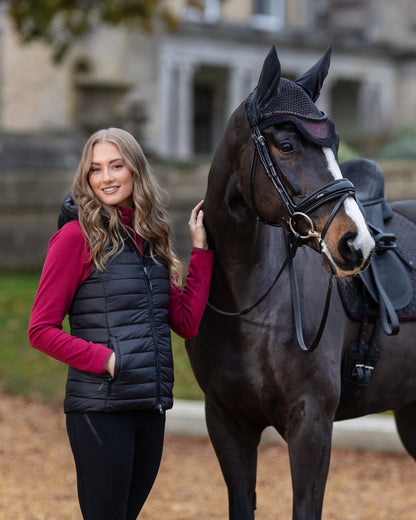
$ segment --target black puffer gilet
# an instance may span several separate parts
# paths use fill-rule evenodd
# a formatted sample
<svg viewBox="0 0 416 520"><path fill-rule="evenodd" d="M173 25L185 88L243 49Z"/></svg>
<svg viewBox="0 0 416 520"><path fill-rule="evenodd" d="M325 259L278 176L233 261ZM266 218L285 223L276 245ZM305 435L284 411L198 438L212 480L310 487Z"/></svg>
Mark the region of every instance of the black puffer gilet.
<svg viewBox="0 0 416 520"><path fill-rule="evenodd" d="M163 411L172 407L173 367L170 332L167 322L170 289L169 274L163 263L158 264L148 254L147 243L142 258L132 240L128 237L123 251L109 261L104 271L99 271L93 266L90 275L80 286L75 296L69 312L71 334L89 341L106 345L116 352L116 363L114 377L87 372L69 367L64 408L65 413L73 411L97 411L111 412L153 409Z"/></svg>

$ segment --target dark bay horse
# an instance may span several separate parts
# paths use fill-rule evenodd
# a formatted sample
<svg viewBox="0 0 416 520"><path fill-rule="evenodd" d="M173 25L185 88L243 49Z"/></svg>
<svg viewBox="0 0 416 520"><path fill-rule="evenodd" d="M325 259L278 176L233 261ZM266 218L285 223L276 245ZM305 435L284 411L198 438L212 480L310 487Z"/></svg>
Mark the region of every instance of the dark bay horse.
<svg viewBox="0 0 416 520"><path fill-rule="evenodd" d="M295 82L282 78L276 49L272 48L264 63L257 87L232 115L212 163L204 205L205 221L210 247L216 252L210 294L210 306L206 309L197 338L186 343L194 374L204 393L207 426L228 490L230 520L253 520L256 506L256 481L257 449L262 431L269 425L274 426L288 444L293 488L293 520L321 519L324 492L330 461L333 421L394 408L401 436L408 451L416 457L416 350L413 345L416 327L413 323L403 323L398 337L380 337L381 356L370 387L358 403L345 409L340 403L340 371L343 349L357 338L359 325L347 318L338 291L333 291L327 319L318 348L310 348L316 338L324 311L329 276L348 277L365 269L373 255L374 242L348 182L342 178L336 158L337 138L332 122L314 105L328 71L330 50L307 72ZM292 301L295 294L289 268L280 269L287 261L288 255L299 242L309 247L297 247L292 270L296 273L302 319L301 334L306 348L300 348ZM400 209L416 221L416 206L410 203Z"/></svg>

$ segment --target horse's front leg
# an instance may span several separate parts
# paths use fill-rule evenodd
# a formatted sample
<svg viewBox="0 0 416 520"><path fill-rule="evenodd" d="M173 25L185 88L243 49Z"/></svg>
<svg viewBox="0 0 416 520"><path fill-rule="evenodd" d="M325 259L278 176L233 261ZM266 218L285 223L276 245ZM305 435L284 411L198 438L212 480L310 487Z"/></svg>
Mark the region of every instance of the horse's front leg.
<svg viewBox="0 0 416 520"><path fill-rule="evenodd" d="M307 409L303 408L296 418L292 416L292 420L296 423L295 427L291 428L287 435L293 490L293 507L292 520L321 520L324 494L329 468L331 452L332 430L333 426L332 415L323 412L323 408L314 403L309 403Z"/></svg>
<svg viewBox="0 0 416 520"><path fill-rule="evenodd" d="M206 401L205 405L206 411L206 419L209 435L218 459L227 486L229 503L229 520L253 520L256 504L255 493L257 465L257 449L261 435L261 430L255 429L242 419L235 417L228 411L225 417L214 406Z"/></svg>

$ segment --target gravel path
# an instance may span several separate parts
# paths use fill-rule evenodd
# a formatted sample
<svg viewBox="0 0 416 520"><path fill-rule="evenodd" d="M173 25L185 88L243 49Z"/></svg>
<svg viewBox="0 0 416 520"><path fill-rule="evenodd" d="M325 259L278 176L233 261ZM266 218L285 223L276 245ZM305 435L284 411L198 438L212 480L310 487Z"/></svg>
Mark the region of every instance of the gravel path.
<svg viewBox="0 0 416 520"><path fill-rule="evenodd" d="M72 457L66 435L61 407L50 407L0 393L0 520L81 520L76 497L76 483ZM416 465L411 458L403 454L334 450L324 505L324 520L416 520ZM206 439L184 438L167 436L161 469L156 483L140 517L144 520L227 520L227 500L225 486L211 445ZM291 519L291 487L286 446L262 445L259 452L258 484L257 488L258 506L256 520Z"/></svg>

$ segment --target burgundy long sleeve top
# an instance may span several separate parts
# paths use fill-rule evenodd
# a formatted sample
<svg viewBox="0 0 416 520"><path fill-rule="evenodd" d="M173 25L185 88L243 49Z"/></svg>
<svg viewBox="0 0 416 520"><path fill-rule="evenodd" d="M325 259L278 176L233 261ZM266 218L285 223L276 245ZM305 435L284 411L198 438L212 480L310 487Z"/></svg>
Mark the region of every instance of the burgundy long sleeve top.
<svg viewBox="0 0 416 520"><path fill-rule="evenodd" d="M92 268L87 241L77 219L66 224L58 231L51 238L29 322L28 336L31 345L56 359L81 370L99 373L105 373L108 359L113 351L104 345L87 341L69 334L63 330L63 321L69 310L74 296L79 286L88 276ZM188 272L183 290L179 286L171 285L168 315L168 326L182 338L190 338L196 336L208 298L213 261L213 251L193 247L188 268ZM124 224L130 226L133 210L120 208L120 215ZM141 237L134 235L137 248L141 251Z"/></svg>

